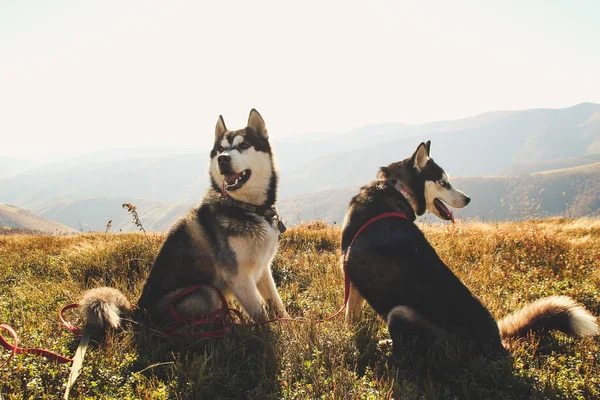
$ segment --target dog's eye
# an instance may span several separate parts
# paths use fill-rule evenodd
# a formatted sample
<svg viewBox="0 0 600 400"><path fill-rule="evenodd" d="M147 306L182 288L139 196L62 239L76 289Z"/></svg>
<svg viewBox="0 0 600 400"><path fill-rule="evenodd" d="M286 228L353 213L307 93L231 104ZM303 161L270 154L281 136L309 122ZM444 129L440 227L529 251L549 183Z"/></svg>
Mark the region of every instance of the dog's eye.
<svg viewBox="0 0 600 400"><path fill-rule="evenodd" d="M224 151L225 150L223 146L221 146L218 148L218 152L220 153Z"/></svg>
<svg viewBox="0 0 600 400"><path fill-rule="evenodd" d="M249 148L251 146L248 143L244 142L240 144L239 143L239 148L244 150Z"/></svg>
<svg viewBox="0 0 600 400"><path fill-rule="evenodd" d="M446 187L447 185L448 184L444 181L439 181L439 183L442 187Z"/></svg>

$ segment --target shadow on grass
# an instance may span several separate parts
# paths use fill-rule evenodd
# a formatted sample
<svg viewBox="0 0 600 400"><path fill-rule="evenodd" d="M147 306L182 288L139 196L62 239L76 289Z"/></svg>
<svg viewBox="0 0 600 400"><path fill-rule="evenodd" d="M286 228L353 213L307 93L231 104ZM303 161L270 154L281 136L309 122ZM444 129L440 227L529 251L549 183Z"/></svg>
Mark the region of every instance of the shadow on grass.
<svg viewBox="0 0 600 400"><path fill-rule="evenodd" d="M355 345L360 348L357 371L361 376L369 371L374 371L379 379L393 379L394 383L393 396L397 398L456 399L507 399L568 398L558 386L539 385L534 378L521 374L513 368L513 359L509 353L502 355L478 354L468 351L465 346L447 343L431 347L423 352L416 351L413 343L405 340L393 350L391 340L377 341L377 324L362 324L354 336Z"/></svg>
<svg viewBox="0 0 600 400"><path fill-rule="evenodd" d="M269 326L255 326L247 327L236 325L231 332L224 337L211 339L201 339L191 336L181 336L165 337L153 329L159 329L149 323L145 326L135 324L135 344L139 356L133 366L134 371L142 374L148 381L157 380L168 383L170 398L201 399L236 399L259 398L279 398L280 391L277 378L280 362L277 349L278 333ZM200 332L197 326L193 332Z"/></svg>

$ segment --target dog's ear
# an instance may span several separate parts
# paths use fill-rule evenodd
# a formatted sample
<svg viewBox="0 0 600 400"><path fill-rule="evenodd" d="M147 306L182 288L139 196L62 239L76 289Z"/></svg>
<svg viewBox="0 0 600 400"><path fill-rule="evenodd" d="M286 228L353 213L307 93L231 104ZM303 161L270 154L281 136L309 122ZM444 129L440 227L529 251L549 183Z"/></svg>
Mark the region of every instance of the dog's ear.
<svg viewBox="0 0 600 400"><path fill-rule="evenodd" d="M218 141L227 130L222 116L220 115L217 122L215 129L215 142Z"/></svg>
<svg viewBox="0 0 600 400"><path fill-rule="evenodd" d="M253 131L265 138L268 138L268 134L265 123L262 117L256 109L252 109L249 116L248 120L247 127L251 128Z"/></svg>
<svg viewBox="0 0 600 400"><path fill-rule="evenodd" d="M428 147L425 143L421 143L415 152L412 157L412 161L413 165L419 173L424 167L429 159L428 152Z"/></svg>
<svg viewBox="0 0 600 400"><path fill-rule="evenodd" d="M427 156L430 157L430 150L431 142L429 139L426 143L427 152Z"/></svg>
<svg viewBox="0 0 600 400"><path fill-rule="evenodd" d="M380 168L377 175L377 179L380 180L384 180L388 178L390 173L390 169L388 167L382 166L384 167L380 167Z"/></svg>

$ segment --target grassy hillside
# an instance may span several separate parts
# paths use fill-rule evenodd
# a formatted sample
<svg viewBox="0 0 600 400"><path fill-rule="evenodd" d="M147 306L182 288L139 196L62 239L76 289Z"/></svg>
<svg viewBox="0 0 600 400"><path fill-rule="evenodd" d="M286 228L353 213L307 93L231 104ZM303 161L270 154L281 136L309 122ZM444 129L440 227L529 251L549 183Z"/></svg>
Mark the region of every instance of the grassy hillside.
<svg viewBox="0 0 600 400"><path fill-rule="evenodd" d="M164 338L137 316L124 332L111 332L104 338L96 337L87 353L84 369L75 387L74 398L147 399L228 399L235 398L336 399L447 398L488 399L579 399L600 397L600 338L577 340L558 334L535 336L516 344L509 358L493 361L461 354L451 347L432 350L425 360L412 359L409 347L402 359L392 360L389 346L377 342L388 337L384 323L368 309L360 325L348 331L341 318L323 323L281 323L264 326L241 326L225 339ZM442 257L497 318L545 295L562 294L574 297L596 315L600 314L600 220L556 220L495 224L470 223L447 228L424 225L424 231ZM63 305L76 300L85 289L107 284L125 291L133 301L139 296L145 276L164 236L135 234L87 234L73 238L18 236L0 238L0 322L12 325L20 334L22 345L44 347L71 356L77 344L72 335L59 327L55 312ZM342 304L343 280L339 265L339 229L316 223L288 230L284 235L272 271L290 315L314 319L332 314ZM34 356L19 356L1 369L0 392L5 399L56 398L62 394L69 369Z"/></svg>
<svg viewBox="0 0 600 400"><path fill-rule="evenodd" d="M600 163L588 165L513 177L462 177L455 180L457 186L469 194L473 200L470 206L461 211L461 215L466 218L478 218L485 221L496 220L517 220L534 217L560 216L577 217L596 215L600 212Z"/></svg>
<svg viewBox="0 0 600 400"><path fill-rule="evenodd" d="M13 229L29 230L55 234L56 233L64 234L77 232L75 230L67 226L41 217L28 211L10 205L0 204L0 229L8 230Z"/></svg>

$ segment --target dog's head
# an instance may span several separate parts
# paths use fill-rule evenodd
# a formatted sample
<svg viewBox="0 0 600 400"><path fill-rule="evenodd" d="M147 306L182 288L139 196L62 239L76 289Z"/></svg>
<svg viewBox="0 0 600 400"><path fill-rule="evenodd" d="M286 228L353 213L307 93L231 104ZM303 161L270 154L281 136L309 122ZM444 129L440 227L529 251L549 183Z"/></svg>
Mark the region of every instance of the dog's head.
<svg viewBox="0 0 600 400"><path fill-rule="evenodd" d="M261 115L253 108L249 116L246 128L234 131L227 130L223 117L219 116L215 130L215 140L211 155L210 173L214 189L223 190L234 199L257 205L261 205L269 202L274 203L275 192L277 180L271 148L265 123Z"/></svg>
<svg viewBox="0 0 600 400"><path fill-rule="evenodd" d="M470 198L464 193L453 188L446 173L430 156L431 141L419 145L412 156L400 162L394 163L380 169L378 179L393 180L400 181L414 198L409 200L415 209L416 215L421 215L427 210L443 220L454 220L453 212L445 205L447 204L454 208L463 208L470 202Z"/></svg>

